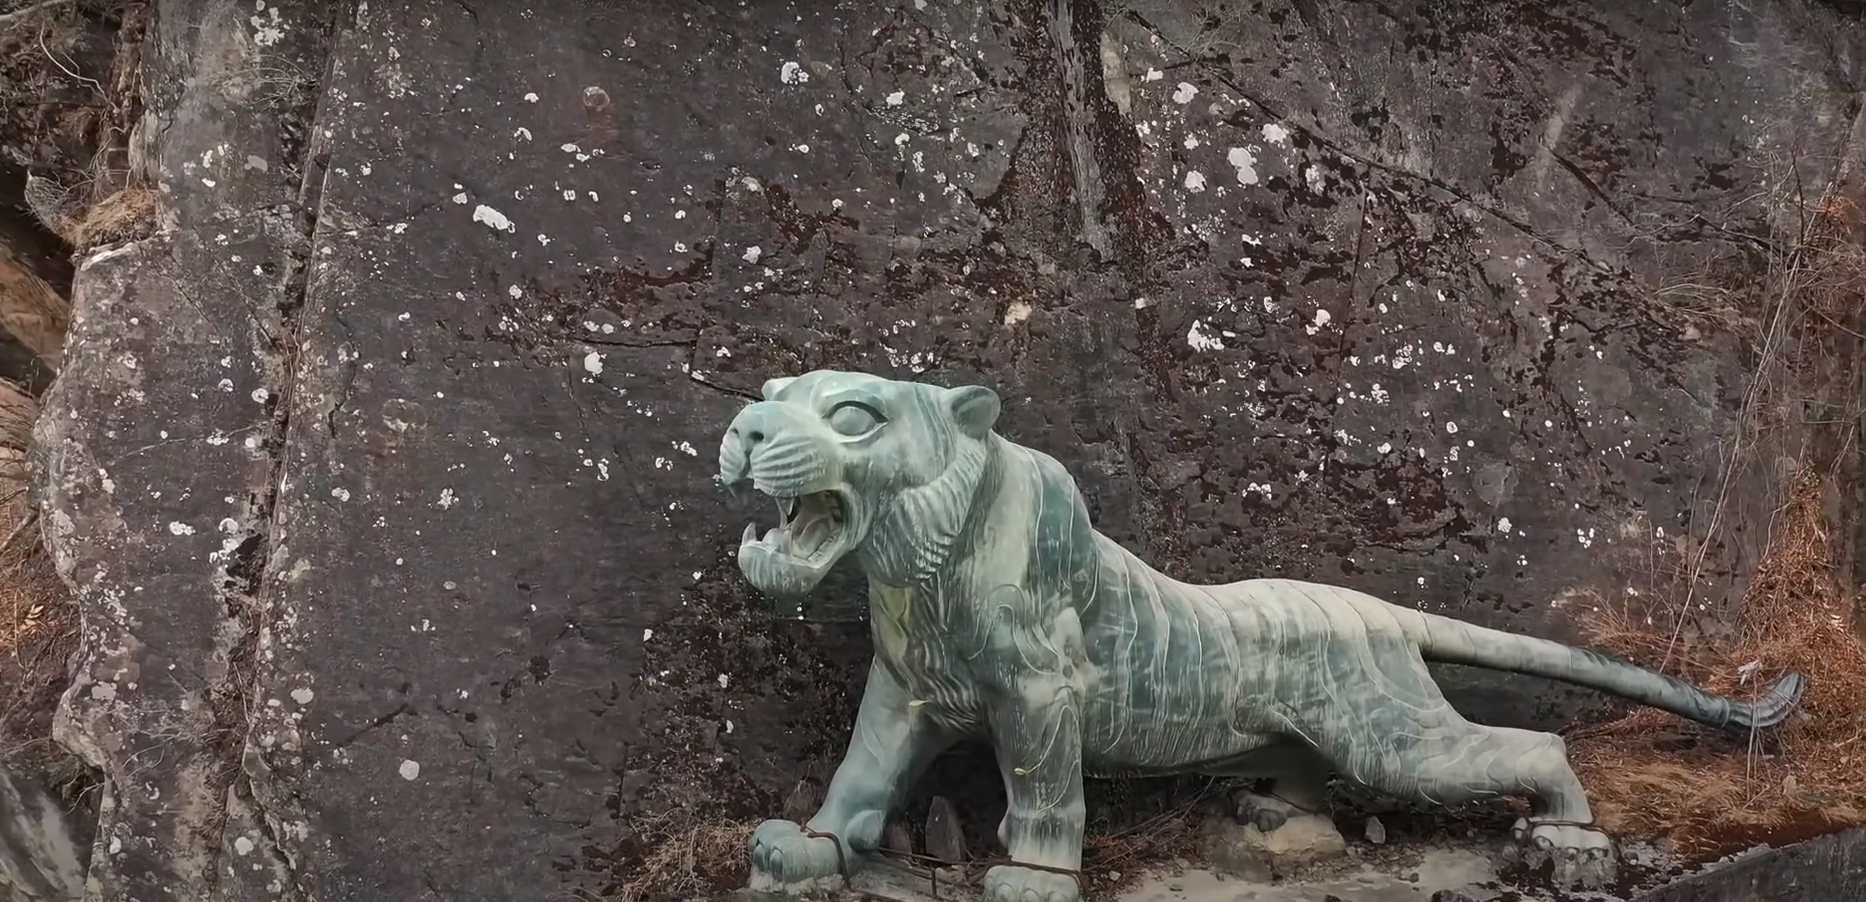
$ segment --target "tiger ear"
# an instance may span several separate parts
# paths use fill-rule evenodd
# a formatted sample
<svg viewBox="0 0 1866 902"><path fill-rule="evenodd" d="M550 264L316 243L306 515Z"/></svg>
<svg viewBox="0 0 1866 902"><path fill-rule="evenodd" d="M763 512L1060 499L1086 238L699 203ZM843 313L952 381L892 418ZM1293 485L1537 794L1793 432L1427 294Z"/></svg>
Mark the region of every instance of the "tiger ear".
<svg viewBox="0 0 1866 902"><path fill-rule="evenodd" d="M761 388L762 399L766 401L773 401L780 392L795 381L797 377L775 377L765 381Z"/></svg>
<svg viewBox="0 0 1866 902"><path fill-rule="evenodd" d="M997 393L986 387L973 385L946 389L945 398L949 411L961 432L975 439L981 439L991 431L1001 411L1001 402Z"/></svg>

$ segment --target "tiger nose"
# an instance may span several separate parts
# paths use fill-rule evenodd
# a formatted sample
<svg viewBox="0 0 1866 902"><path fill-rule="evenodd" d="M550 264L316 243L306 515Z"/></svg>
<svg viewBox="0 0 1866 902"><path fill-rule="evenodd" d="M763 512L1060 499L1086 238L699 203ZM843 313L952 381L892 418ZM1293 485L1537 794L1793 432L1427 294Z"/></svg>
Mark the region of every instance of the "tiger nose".
<svg viewBox="0 0 1866 902"><path fill-rule="evenodd" d="M747 406L736 416L729 427L728 434L741 442L748 453L757 445L769 439L780 423L782 412L774 402L760 401Z"/></svg>

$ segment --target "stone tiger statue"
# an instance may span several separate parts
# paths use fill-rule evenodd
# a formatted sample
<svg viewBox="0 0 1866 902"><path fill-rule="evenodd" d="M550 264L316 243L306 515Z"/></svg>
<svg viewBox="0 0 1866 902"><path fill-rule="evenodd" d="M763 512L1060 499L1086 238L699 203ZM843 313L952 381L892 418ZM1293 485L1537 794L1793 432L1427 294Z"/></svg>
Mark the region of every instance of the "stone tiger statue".
<svg viewBox="0 0 1866 902"><path fill-rule="evenodd" d="M780 525L762 532L748 525L737 555L742 574L761 592L792 599L812 590L836 561L853 552L867 576L875 655L845 756L808 824L766 820L751 838L752 889L798 894L837 886L844 868L878 847L886 818L932 759L959 739L983 739L993 746L1009 801L997 834L1014 862L987 871L982 896L1006 902L1073 902L1084 839L1084 774L1193 772L1270 780L1276 798L1317 807L1333 772L1397 797L1448 805L1500 795L1527 797L1531 810L1511 832L1530 852L1554 859L1559 880L1592 883L1611 877L1614 857L1556 734L1471 724L1449 705L1425 666L1431 660L1567 680L1734 732L1766 728L1783 720L1799 701L1805 677L1785 674L1756 702L1738 701L1588 650L1488 629L1404 607L1349 589L1289 579L1249 579L1222 585L1194 585L1167 577L1094 529L1074 480L1055 459L995 434L1000 398L984 386L948 387L821 369L764 383L761 398L736 414L721 442L718 481L775 498Z"/></svg>

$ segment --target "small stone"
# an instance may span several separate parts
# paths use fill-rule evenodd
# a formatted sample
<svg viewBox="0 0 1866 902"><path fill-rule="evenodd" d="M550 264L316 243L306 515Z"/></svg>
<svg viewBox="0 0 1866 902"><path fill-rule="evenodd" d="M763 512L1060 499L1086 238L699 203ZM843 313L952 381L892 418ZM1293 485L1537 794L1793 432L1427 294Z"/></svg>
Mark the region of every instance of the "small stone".
<svg viewBox="0 0 1866 902"><path fill-rule="evenodd" d="M1365 835L1367 840L1372 843L1378 845L1384 844L1387 839L1387 833L1383 825L1377 817L1371 815L1365 823Z"/></svg>
<svg viewBox="0 0 1866 902"><path fill-rule="evenodd" d="M414 781L419 777L421 768L418 762L404 759L400 765L398 771L402 778L409 781Z"/></svg>
<svg viewBox="0 0 1866 902"><path fill-rule="evenodd" d="M956 810L950 801L944 796L935 796L931 802L926 823L926 851L929 856L941 862L956 864L965 862L965 848L962 830Z"/></svg>
<svg viewBox="0 0 1866 902"><path fill-rule="evenodd" d="M1204 824L1205 849L1210 866L1219 873L1257 882L1289 877L1304 867L1320 862L1342 858L1348 854L1348 846L1331 819L1321 815L1300 812L1289 817L1274 830L1265 832L1254 823L1239 824L1226 819L1212 819Z"/></svg>
<svg viewBox="0 0 1866 902"><path fill-rule="evenodd" d="M896 822L889 824L884 832L882 843L882 849L904 855L911 855L913 851L913 845L911 833L904 824Z"/></svg>

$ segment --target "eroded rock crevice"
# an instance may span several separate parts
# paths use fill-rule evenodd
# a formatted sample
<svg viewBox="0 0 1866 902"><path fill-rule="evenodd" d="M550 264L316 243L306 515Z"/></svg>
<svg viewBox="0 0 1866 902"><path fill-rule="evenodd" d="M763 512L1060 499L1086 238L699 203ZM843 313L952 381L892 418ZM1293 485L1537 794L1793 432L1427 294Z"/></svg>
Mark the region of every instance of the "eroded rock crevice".
<svg viewBox="0 0 1866 902"><path fill-rule="evenodd" d="M44 499L31 490L32 431L47 391L63 368L65 343L71 323L72 255L137 232L147 225L137 181L126 172L127 135L141 107L133 96L144 9L142 2L0 3L0 518L6 523L0 537L0 773L0 812L0 894L31 901L77 898L83 891L100 813L100 773L54 741L54 710L67 683L66 664L78 642L79 616L40 539Z"/></svg>
<svg viewBox="0 0 1866 902"><path fill-rule="evenodd" d="M299 352L296 337L316 216L298 205L305 174L316 172L304 141L320 95L314 78L280 90L280 73L322 72L336 8L260 14L235 3L155 3L139 74L149 114L139 118L148 175L162 194L160 233L90 254L77 273L70 353L78 369L56 382L37 430L39 487L48 511L47 538L83 614L83 651L59 714L57 736L105 774L102 823L89 868L93 891L108 899L300 898L299 876L283 852L293 823L269 810L255 751L296 741L276 731L261 734L259 713L282 702L261 695L265 638L276 620L263 590L277 546L274 513L291 421L291 389ZM163 550L133 537L140 504L161 508ZM135 411L158 393L175 393L152 432Z"/></svg>

